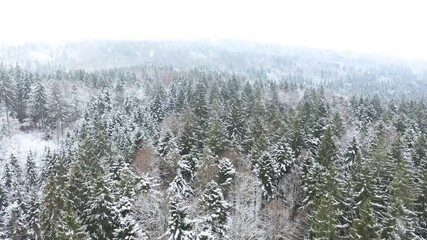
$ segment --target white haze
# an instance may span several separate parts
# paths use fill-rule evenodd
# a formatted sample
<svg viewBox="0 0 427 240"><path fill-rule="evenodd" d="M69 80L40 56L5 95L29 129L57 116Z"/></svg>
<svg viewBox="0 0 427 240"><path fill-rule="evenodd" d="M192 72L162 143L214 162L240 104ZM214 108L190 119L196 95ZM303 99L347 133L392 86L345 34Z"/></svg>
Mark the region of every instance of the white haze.
<svg viewBox="0 0 427 240"><path fill-rule="evenodd" d="M250 0L217 0L213 1L193 0L166 0L138 1L124 0L116 1L94 0L76 0L72 1L50 0L29 1L19 0L6 0L0 2L0 44L18 44L26 42L58 42L97 39L128 40L206 40L231 39L280 44L284 45L341 50L406 57L427 58L427 33L424 26L427 22L426 5L424 1L403 0L399 1L363 0L352 1L342 0L311 1L307 0L292 1Z"/></svg>

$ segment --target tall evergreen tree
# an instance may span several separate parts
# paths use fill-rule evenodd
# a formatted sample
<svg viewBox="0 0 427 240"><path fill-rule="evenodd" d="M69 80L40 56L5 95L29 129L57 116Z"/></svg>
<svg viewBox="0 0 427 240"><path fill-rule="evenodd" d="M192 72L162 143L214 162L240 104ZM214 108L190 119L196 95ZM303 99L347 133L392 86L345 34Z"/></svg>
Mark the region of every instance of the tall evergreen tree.
<svg viewBox="0 0 427 240"><path fill-rule="evenodd" d="M190 221L187 217L187 213L186 212L187 208L182 206L182 204L179 198L173 198L169 200L169 215L170 215L168 223L168 229L166 234L169 240L191 240L195 237L192 231L192 225Z"/></svg>
<svg viewBox="0 0 427 240"><path fill-rule="evenodd" d="M227 145L227 141L226 130L221 120L218 116L214 116L211 120L208 126L206 140L206 144L215 155L222 153L225 149Z"/></svg>
<svg viewBox="0 0 427 240"><path fill-rule="evenodd" d="M47 98L45 89L43 85L39 82L35 84L35 88L33 94L32 92L31 107L31 114L33 123L37 125L39 123L41 123L41 127L43 128L45 127L46 119L48 115Z"/></svg>
<svg viewBox="0 0 427 240"><path fill-rule="evenodd" d="M221 189L216 182L213 181L208 184L207 188L202 195L200 200L202 205L204 209L204 216L202 220L201 232L198 235L198 239L204 240L219 239L229 239L227 232L227 224L230 207L228 203L224 199Z"/></svg>
<svg viewBox="0 0 427 240"><path fill-rule="evenodd" d="M0 69L0 103L2 103L5 108L5 112L8 124L9 122L9 116L10 112L14 105L15 99L14 91L12 81L12 77L3 67L1 64Z"/></svg>

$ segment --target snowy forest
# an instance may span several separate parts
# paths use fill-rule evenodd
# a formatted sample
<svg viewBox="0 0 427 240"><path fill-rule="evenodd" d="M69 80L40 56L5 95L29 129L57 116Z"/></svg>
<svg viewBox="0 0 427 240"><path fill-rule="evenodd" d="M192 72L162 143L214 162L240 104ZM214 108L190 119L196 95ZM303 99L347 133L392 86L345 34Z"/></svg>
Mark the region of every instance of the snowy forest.
<svg viewBox="0 0 427 240"><path fill-rule="evenodd" d="M424 62L419 62L319 50L232 42L208 42L89 41L61 45L33 44L0 48L0 199L0 239L14 240L163 239L167 240L260 239L278 240L297 239L427 239L427 68Z"/></svg>

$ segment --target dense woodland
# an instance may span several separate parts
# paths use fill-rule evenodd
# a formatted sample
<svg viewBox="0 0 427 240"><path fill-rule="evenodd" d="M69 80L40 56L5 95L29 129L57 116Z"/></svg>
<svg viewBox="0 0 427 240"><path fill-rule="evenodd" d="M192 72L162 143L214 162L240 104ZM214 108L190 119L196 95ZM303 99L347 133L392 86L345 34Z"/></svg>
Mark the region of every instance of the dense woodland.
<svg viewBox="0 0 427 240"><path fill-rule="evenodd" d="M27 58L23 52L35 51L33 46L1 49L0 82L0 103L1 107L0 144L20 131L26 134L39 133L43 139L56 142L58 147L45 149L43 153L0 154L0 239L64 240L105 239L163 239L174 240L201 239L427 239L427 106L423 95L427 92L427 74L416 67L384 60L302 50L277 50L268 47L234 51L216 46L196 45L197 52L207 53L201 63L189 44L150 44L163 54L160 60L152 56L148 62L143 62L142 49L149 43L78 43L55 50L58 56L43 64ZM85 50L91 47L92 58L83 58ZM99 62L100 66L85 66L86 61ZM118 58L121 64L110 66ZM107 54L99 55L105 47ZM157 54L147 49L148 55Z"/></svg>

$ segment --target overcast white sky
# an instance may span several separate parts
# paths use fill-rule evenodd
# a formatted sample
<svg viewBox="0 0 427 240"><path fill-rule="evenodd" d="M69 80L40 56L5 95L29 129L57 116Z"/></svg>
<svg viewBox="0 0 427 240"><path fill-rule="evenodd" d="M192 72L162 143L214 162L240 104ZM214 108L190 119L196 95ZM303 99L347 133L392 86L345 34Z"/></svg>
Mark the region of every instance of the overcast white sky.
<svg viewBox="0 0 427 240"><path fill-rule="evenodd" d="M396 1L370 0L297 0L291 1L253 0L216 0L212 1L194 0L163 0L141 1L123 0L118 1L98 0L75 0L71 1L55 0L2 0L0 4L0 43L19 43L33 41L71 41L91 39L112 39L151 40L164 39L183 40L206 39L230 39L247 40L295 46L302 46L401 56L427 58L427 1L407 0Z"/></svg>

